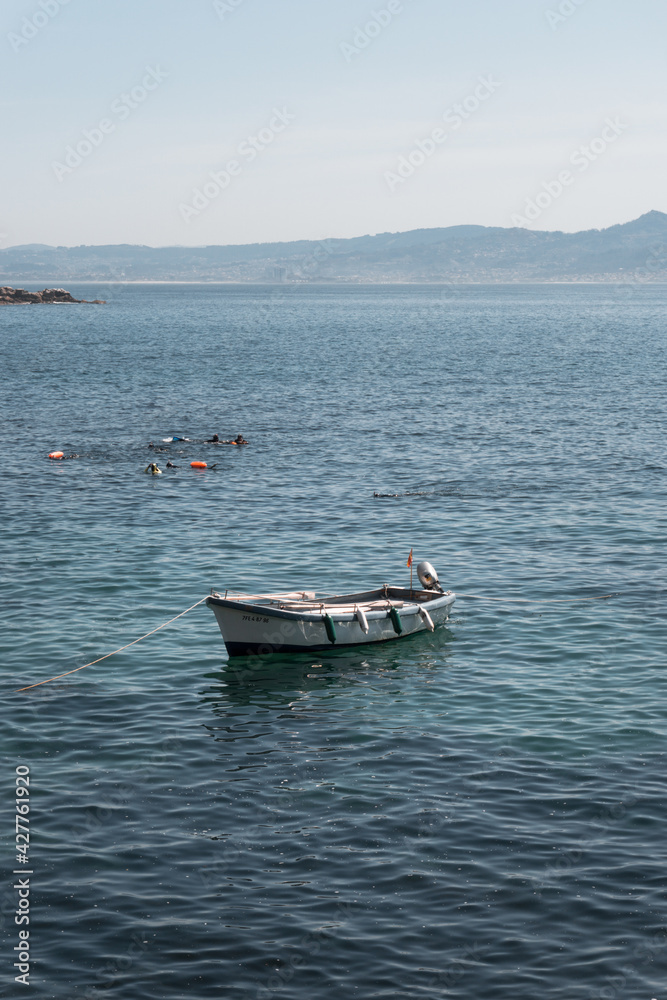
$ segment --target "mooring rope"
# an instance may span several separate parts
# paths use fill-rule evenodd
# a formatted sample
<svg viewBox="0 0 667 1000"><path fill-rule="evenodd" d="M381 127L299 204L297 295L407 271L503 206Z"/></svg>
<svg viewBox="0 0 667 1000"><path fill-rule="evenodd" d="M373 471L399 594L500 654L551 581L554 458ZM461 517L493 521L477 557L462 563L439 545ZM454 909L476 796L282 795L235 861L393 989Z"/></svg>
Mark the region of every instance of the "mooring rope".
<svg viewBox="0 0 667 1000"><path fill-rule="evenodd" d="M16 690L16 693L29 690L30 689L63 677L95 664L120 652L139 642L158 631L166 627L198 606L208 599L204 597L195 604L168 621L135 640L112 652L105 655L82 666L43 681Z"/></svg>

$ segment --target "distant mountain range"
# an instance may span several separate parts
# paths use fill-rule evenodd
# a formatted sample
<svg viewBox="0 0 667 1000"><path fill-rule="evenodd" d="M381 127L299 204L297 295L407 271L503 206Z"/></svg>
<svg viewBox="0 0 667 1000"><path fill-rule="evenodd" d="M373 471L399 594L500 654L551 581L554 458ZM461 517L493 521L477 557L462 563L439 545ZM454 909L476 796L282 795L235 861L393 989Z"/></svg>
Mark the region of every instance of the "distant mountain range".
<svg viewBox="0 0 667 1000"><path fill-rule="evenodd" d="M126 281L175 281L265 283L286 282L309 283L341 282L362 283L590 281L619 282L667 281L667 214L653 210L634 221L605 229L569 233L477 226L455 226L332 240L201 247L197 248L118 245L59 247L35 244L0 249L0 284L15 285L21 282Z"/></svg>

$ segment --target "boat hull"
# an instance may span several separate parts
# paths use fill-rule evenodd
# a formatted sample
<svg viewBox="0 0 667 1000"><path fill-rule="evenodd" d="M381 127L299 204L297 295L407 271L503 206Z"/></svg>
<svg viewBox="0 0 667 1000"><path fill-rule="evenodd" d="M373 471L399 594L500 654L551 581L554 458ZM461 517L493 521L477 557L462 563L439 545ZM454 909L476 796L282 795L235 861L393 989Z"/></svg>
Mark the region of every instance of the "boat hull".
<svg viewBox="0 0 667 1000"><path fill-rule="evenodd" d="M214 613L230 657L257 655L264 657L279 653L322 652L394 640L428 630L446 622L455 599L455 594L441 594L423 602L393 600L393 614L388 605L378 610L368 610L361 616L352 611L337 611L335 605L327 604L322 610L306 613L224 599L216 595L208 598L206 602ZM396 592L390 591L390 596L395 597Z"/></svg>

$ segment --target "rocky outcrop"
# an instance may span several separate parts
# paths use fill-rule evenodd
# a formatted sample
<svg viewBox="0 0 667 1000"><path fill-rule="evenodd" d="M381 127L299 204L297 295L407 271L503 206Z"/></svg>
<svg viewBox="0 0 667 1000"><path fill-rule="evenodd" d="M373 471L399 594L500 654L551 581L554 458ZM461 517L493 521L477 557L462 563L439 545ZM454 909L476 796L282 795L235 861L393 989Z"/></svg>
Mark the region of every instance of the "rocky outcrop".
<svg viewBox="0 0 667 1000"><path fill-rule="evenodd" d="M105 304L105 300L92 300L76 299L67 291L61 288L52 288L37 292L31 292L24 289L16 289L5 286L0 288L0 305L9 304L54 303L72 303Z"/></svg>

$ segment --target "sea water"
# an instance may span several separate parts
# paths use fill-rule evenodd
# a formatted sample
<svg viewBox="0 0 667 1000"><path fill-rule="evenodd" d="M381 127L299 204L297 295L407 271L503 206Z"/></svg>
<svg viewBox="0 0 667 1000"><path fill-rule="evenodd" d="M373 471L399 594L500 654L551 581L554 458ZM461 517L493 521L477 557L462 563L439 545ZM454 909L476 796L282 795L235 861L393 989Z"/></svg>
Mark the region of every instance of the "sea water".
<svg viewBox="0 0 667 1000"><path fill-rule="evenodd" d="M252 286L116 285L69 286L76 297L107 299L107 305L8 306L0 312L2 381L2 620L5 880L2 889L4 996L27 995L14 979L19 930L29 930L29 980L34 997L228 998L232 1000L449 997L486 1000L665 998L667 949L665 764L667 607L666 286ZM150 632L216 589L348 591L387 583L408 585L410 549L459 595L447 628L385 645L257 663L229 662L215 620L204 605L109 659L22 694L13 689L73 670ZM29 844L14 841L16 767L29 778ZM20 879L29 878L29 924L18 924ZM202 443L213 434L250 441L243 447ZM54 449L78 458L49 462ZM143 473L153 460L164 474Z"/></svg>

